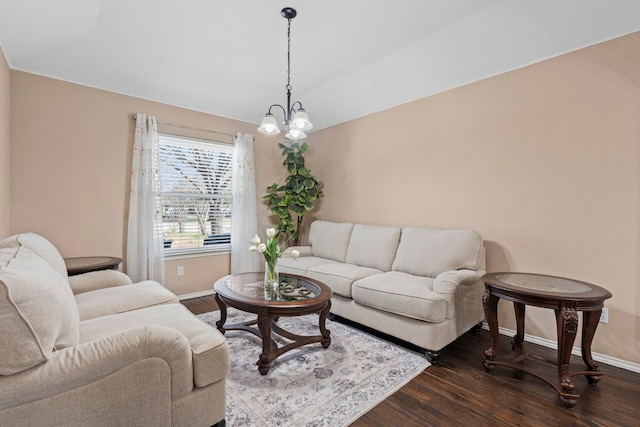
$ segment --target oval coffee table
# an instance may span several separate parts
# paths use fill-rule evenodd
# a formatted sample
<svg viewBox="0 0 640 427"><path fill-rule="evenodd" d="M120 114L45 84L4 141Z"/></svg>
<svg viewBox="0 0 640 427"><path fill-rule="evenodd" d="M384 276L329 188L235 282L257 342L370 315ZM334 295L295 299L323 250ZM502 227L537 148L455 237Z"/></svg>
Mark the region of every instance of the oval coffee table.
<svg viewBox="0 0 640 427"><path fill-rule="evenodd" d="M215 324L222 333L231 330L241 330L254 334L262 340L262 352L257 363L260 374L266 375L270 368L271 362L284 353L307 344L320 342L323 348L328 348L331 342L330 331L326 329L325 322L331 306L332 291L329 287L319 281L295 275L280 274L280 285L278 291L266 291L263 285L264 273L244 273L244 274L225 276L214 283L215 297L221 312L220 320ZM320 335L304 336L294 334L281 328L276 323L279 317L295 317L319 312L319 327ZM256 319L248 322L226 325L227 306L258 315ZM273 332L293 342L280 347L272 337Z"/></svg>

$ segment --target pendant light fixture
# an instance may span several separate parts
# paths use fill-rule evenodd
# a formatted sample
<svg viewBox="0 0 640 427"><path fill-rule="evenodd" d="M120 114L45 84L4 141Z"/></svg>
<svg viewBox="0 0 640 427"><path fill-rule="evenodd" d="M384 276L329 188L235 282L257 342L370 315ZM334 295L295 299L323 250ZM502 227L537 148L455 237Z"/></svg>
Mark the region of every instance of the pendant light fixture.
<svg viewBox="0 0 640 427"><path fill-rule="evenodd" d="M297 14L296 10L287 6L281 12L282 16L287 19L288 23L287 38L288 36L287 57L287 83L285 87L287 92L287 106L286 108L279 104L274 104L270 106L268 111L262 121L258 131L262 133L271 135L280 133L280 130L271 111L273 107L279 107L284 112L284 127L287 132L285 138L296 140L302 139L307 136L305 132L309 130L313 127L300 101L291 102L290 65L291 25L291 21Z"/></svg>

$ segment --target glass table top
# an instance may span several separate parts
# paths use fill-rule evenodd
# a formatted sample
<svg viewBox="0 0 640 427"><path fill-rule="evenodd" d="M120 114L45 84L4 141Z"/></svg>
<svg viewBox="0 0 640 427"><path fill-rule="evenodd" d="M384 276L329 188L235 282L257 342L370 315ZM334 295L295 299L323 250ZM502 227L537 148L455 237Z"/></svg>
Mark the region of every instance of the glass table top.
<svg viewBox="0 0 640 427"><path fill-rule="evenodd" d="M279 285L277 289L266 289L262 278L257 274L243 274L229 277L225 280L224 285L233 292L242 296L258 300L275 302L298 301L308 300L319 296L323 290L316 284L303 278L280 275Z"/></svg>
<svg viewBox="0 0 640 427"><path fill-rule="evenodd" d="M591 292L594 289L585 283L558 277L519 273L518 274L504 273L495 276L495 279L507 285L520 288L525 290L553 294L582 294Z"/></svg>

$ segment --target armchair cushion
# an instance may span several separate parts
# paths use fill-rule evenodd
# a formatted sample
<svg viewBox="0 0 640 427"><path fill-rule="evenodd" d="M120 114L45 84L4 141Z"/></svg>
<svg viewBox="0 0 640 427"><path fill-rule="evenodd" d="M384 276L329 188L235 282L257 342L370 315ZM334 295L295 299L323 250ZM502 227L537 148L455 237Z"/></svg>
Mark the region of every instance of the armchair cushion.
<svg viewBox="0 0 640 427"><path fill-rule="evenodd" d="M26 370L51 358L52 351L77 345L79 341L79 314L71 291L65 278L58 274L49 263L26 247L18 244L0 249L0 334L3 340L0 350L0 375L10 375Z"/></svg>
<svg viewBox="0 0 640 427"><path fill-rule="evenodd" d="M156 325L174 328L187 338L190 345L193 363L193 381L197 387L203 387L220 380L226 376L229 366L229 355L228 346L224 337L219 331L206 324L194 316L182 304L163 304L139 309L123 313L82 321L80 327L80 342L83 343L97 339L101 339L119 332L140 327L146 325Z"/></svg>
<svg viewBox="0 0 640 427"><path fill-rule="evenodd" d="M144 281L138 283L125 286L108 287L78 294L75 297L78 308L79 315L81 320L85 320L103 316L125 312L155 305L171 303L180 303L175 295L155 281Z"/></svg>

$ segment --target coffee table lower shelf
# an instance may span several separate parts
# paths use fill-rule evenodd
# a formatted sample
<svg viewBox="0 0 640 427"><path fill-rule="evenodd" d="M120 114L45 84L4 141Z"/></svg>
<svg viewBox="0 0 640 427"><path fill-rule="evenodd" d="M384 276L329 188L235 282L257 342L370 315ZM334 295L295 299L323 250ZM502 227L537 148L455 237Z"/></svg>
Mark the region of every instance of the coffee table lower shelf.
<svg viewBox="0 0 640 427"><path fill-rule="evenodd" d="M279 317L272 316L262 317L247 322L225 325L226 317L226 310L222 310L224 303L217 301L221 309L221 318L216 324L217 328L222 332L236 330L248 332L260 338L262 342L262 352L257 363L260 374L266 375L270 369L271 363L278 357L287 352L308 344L319 343L326 349L330 346L331 342L330 332L326 327L325 321L329 311L329 307L326 308L326 313L321 313L319 317L319 326L321 335L305 336L295 334L285 330L276 323ZM273 333L292 341L291 343L281 346L273 339ZM262 337L269 337L267 340Z"/></svg>

